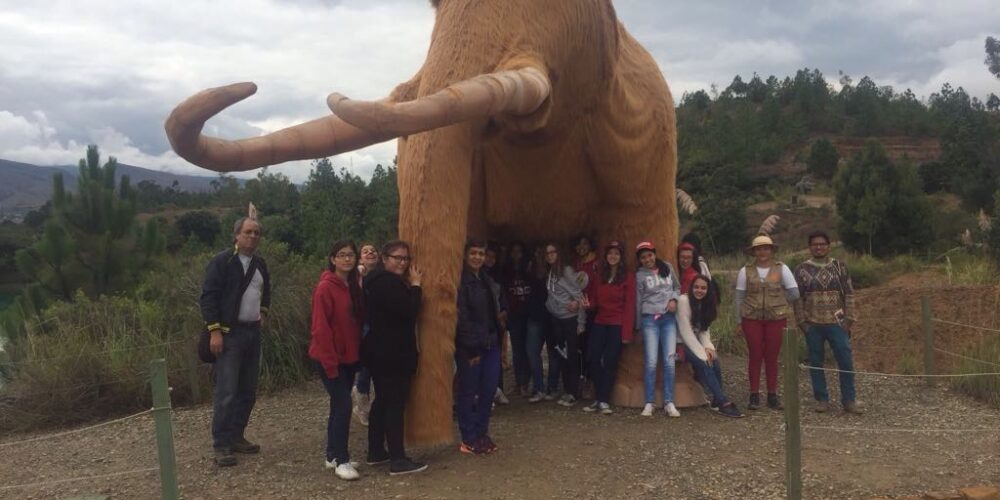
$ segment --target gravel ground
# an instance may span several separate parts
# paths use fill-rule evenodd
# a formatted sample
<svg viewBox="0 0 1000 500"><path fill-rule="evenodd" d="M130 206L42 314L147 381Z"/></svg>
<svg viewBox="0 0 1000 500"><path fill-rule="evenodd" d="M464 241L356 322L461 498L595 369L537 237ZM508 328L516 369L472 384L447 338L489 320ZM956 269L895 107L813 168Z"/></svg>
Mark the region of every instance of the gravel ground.
<svg viewBox="0 0 1000 500"><path fill-rule="evenodd" d="M425 473L392 478L384 468L360 467L361 481L343 482L322 467L327 398L318 382L260 399L247 435L264 446L261 455L245 457L237 467L221 470L212 465L208 432L211 408L204 406L176 411L174 421L180 485L185 498L394 498L398 499L649 498L719 499L784 497L784 446L781 413L762 409L741 420L724 419L704 408L686 409L680 419L641 417L636 409L619 409L611 416L593 415L548 403L530 405L520 398L494 412L492 433L501 450L487 457L462 456L453 446L411 450L412 455L431 464ZM865 376L859 378L859 395L869 411L863 416L811 413L808 384L802 372L804 498L865 498L875 495L899 495L1000 482L1000 412L941 387L926 388L920 380ZM155 471L46 485L10 488L15 485L114 473L157 466L152 420L148 415L82 433L0 448L0 498L28 499L107 495L113 498L155 498L158 494L158 475ZM727 389L743 405L747 391L742 358L725 358ZM981 433L872 432L817 429L808 426L915 429L992 429ZM352 425L351 448L355 459L363 459L366 433L356 422ZM7 442L36 436L7 437Z"/></svg>

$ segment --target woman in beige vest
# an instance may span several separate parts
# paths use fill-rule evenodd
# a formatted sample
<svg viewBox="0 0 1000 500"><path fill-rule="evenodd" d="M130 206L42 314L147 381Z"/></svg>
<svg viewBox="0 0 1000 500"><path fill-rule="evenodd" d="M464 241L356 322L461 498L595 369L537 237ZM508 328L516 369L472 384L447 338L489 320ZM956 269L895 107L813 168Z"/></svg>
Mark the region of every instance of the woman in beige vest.
<svg viewBox="0 0 1000 500"><path fill-rule="evenodd" d="M759 391L761 367L763 363L766 372L767 402L769 408L780 410L782 406L777 394L778 362L784 331L792 309L790 303L798 299L799 295L796 281L790 269L781 262L773 260L775 246L772 239L764 234L753 239L750 250L754 256L754 262L742 268L739 272L736 285L736 312L738 320L737 335L744 335L748 348L748 370L750 390L748 409L757 410L761 404Z"/></svg>

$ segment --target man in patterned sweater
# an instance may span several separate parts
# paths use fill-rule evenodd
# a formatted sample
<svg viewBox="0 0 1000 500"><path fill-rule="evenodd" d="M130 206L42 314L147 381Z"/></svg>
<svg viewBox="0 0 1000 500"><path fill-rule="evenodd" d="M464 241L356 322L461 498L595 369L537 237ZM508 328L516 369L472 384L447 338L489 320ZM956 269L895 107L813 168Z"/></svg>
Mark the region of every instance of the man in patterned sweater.
<svg viewBox="0 0 1000 500"><path fill-rule="evenodd" d="M824 366L824 343L829 342L840 371L839 377L843 408L845 412L859 414L863 412L856 400L852 353L850 345L850 331L855 319L852 284L846 265L829 256L830 242L828 235L821 230L808 235L811 258L796 267L794 273L802 300L795 302L795 315L799 327L806 336L809 366L820 368ZM823 413L831 411L824 370L810 369L810 376L817 405L815 411Z"/></svg>

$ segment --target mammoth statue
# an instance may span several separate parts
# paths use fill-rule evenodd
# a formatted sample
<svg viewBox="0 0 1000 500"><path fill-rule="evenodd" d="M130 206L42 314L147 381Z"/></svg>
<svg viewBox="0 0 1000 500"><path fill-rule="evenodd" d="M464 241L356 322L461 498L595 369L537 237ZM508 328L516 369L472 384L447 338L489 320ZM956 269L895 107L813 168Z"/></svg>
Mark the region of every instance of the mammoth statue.
<svg viewBox="0 0 1000 500"><path fill-rule="evenodd" d="M417 74L378 102L363 102L332 93L327 100L333 114L259 137L230 141L201 135L205 120L257 91L253 83L241 83L205 90L180 103L164 124L173 151L193 164L219 172L242 171L289 161L327 157L398 137L399 237L411 242L415 260L424 272L424 304L418 327L420 356L406 421L408 442L427 444L450 442L453 438L451 397L457 288L464 240L470 235L531 241L562 240L586 231L602 240L653 241L665 257L673 254L679 229L675 201L676 145L675 114L671 93L655 61L618 21L611 0L431 0L437 16L427 57ZM642 345L625 348L615 393L616 404L642 406ZM677 405L702 404L704 397L683 370L678 370Z"/></svg>

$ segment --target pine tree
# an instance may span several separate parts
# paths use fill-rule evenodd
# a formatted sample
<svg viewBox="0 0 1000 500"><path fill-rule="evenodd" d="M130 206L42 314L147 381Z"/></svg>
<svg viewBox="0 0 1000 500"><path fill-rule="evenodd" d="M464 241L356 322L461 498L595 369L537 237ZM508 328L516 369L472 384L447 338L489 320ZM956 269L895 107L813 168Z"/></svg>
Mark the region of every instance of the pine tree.
<svg viewBox="0 0 1000 500"><path fill-rule="evenodd" d="M54 175L53 184L52 214L45 224L41 238L30 247L17 253L16 259L19 270L53 296L63 300L70 300L78 288L93 297L126 288L149 262L163 251L164 239L155 220L143 226L136 223L136 197L127 175L122 177L116 186L115 179L117 160L112 157L102 167L97 146L88 146L86 159L80 159L76 193L67 192L61 172Z"/></svg>

